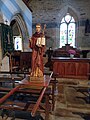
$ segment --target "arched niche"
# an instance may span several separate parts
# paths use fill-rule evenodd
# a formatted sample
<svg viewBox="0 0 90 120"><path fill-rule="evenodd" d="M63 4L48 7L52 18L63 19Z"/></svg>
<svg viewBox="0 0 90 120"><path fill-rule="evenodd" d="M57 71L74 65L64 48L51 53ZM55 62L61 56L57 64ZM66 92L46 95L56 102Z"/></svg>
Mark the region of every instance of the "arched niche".
<svg viewBox="0 0 90 120"><path fill-rule="evenodd" d="M24 20L21 14L17 13L19 14L14 15L12 19L11 20L10 25L12 28L13 32L13 36L21 36L22 38L22 39L23 45L22 43L23 47L22 45L23 49L24 52L25 47L25 42L28 38L28 31Z"/></svg>
<svg viewBox="0 0 90 120"><path fill-rule="evenodd" d="M76 25L76 29L78 29L78 24L79 18L80 16L78 12L73 6L67 5L63 7L62 8L58 13L57 15L58 17L58 25L60 26L61 21L64 16L68 13L75 19ZM60 30L58 26L57 34L58 38L60 38ZM57 49L59 47L60 41L59 39L56 41ZM75 36L76 44L75 44L77 47L77 32Z"/></svg>

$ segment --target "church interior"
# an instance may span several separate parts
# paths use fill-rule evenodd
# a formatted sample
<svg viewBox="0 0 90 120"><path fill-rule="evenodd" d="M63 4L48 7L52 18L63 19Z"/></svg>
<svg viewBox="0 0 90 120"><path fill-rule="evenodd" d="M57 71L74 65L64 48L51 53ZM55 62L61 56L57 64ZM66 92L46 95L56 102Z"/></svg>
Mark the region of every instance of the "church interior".
<svg viewBox="0 0 90 120"><path fill-rule="evenodd" d="M90 120L90 0L0 0L0 120ZM36 30L36 24L41 25L41 32L44 34L40 37L34 40L41 38L41 43L44 35L46 43L42 43L42 46L45 44L45 48L43 56L43 75L38 77L31 74L32 72L33 49L30 46L32 37ZM34 62L34 66L38 64L38 68L40 67L40 62L39 64L40 57L38 57L37 62L38 63ZM41 57L41 46L39 46L39 53ZM35 69L38 71L37 74L39 74L39 70Z"/></svg>

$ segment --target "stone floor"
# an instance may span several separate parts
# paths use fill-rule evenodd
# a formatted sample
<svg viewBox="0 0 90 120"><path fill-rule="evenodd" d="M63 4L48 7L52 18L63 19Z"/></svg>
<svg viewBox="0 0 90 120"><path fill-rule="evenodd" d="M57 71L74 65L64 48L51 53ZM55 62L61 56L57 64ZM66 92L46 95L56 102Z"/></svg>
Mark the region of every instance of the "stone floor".
<svg viewBox="0 0 90 120"><path fill-rule="evenodd" d="M55 108L54 112L51 112L49 116L49 120L90 120L90 86L89 81L85 80L81 80L69 79L60 79L62 78L58 79L57 90L56 88L55 96L56 94L55 100L56 98ZM28 118L26 117L25 119L25 115L27 116L26 114L20 113L21 114L17 113L19 114L19 119L18 117L14 120L32 120ZM2 119L5 120L11 120L11 118L6 118L8 119ZM0 119L1 120L2 120L1 116ZM43 114L42 115L43 117Z"/></svg>
<svg viewBox="0 0 90 120"><path fill-rule="evenodd" d="M66 79L58 79L59 83L58 84L58 88L57 86L58 93L56 97L56 105L54 113L51 115L50 113L50 120L90 120L90 86L88 85L89 81L85 80L81 81L82 80ZM85 99L86 98L88 99Z"/></svg>

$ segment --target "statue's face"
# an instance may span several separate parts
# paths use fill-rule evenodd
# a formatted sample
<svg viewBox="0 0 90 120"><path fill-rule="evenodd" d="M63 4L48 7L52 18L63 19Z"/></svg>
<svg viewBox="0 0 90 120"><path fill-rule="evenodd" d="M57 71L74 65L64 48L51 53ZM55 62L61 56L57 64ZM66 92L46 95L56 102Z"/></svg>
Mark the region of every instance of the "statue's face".
<svg viewBox="0 0 90 120"><path fill-rule="evenodd" d="M41 26L40 25L36 25L36 32L38 32L38 34L41 30Z"/></svg>

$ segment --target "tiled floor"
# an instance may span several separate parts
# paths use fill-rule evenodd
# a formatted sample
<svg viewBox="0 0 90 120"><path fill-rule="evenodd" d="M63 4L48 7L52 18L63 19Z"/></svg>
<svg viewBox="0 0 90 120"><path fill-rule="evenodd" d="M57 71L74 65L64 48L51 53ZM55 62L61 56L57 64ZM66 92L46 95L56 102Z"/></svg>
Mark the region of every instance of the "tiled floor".
<svg viewBox="0 0 90 120"><path fill-rule="evenodd" d="M69 79L58 79L57 89L55 95L56 93L56 101L55 108L54 112L51 112L49 116L49 120L90 120L90 96L89 98L90 92L89 94L90 87L88 85L89 81L85 80L84 81ZM24 116L24 118L24 119L17 118L14 120L30 120L26 118L25 119L25 115L28 116L25 114L26 115L23 114L21 112L19 117L22 116L20 117ZM9 120L11 120L11 118L6 119ZM2 120L1 116L0 119L1 120ZM4 118L3 120L5 120ZM88 99L85 99L86 98Z"/></svg>

